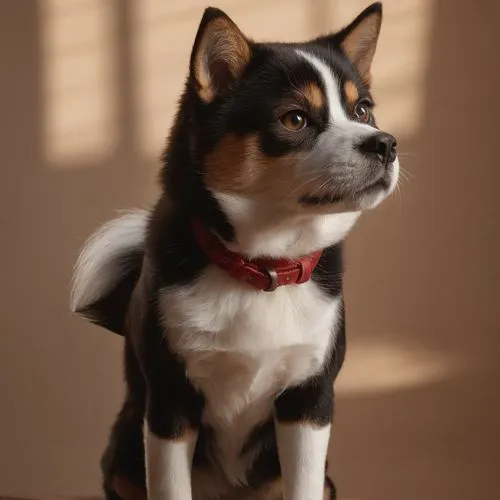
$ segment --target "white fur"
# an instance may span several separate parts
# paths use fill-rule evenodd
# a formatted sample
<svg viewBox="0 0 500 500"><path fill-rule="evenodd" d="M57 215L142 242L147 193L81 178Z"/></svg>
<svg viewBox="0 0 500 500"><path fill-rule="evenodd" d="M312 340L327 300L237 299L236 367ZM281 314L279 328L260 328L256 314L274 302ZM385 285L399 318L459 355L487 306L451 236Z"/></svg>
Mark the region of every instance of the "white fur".
<svg viewBox="0 0 500 500"><path fill-rule="evenodd" d="M122 258L134 250L144 247L145 233L148 217L148 212L144 210L134 210L126 213L120 217L106 223L89 238L80 254L75 266L72 285L70 304L72 311L77 311L90 305L104 296L111 290L126 270L123 266Z"/></svg>
<svg viewBox="0 0 500 500"><path fill-rule="evenodd" d="M188 434L181 439L173 440L162 439L150 432L146 422L144 428L146 459L146 468L148 500L191 500L192 496L191 485L191 475L192 463L196 442L196 434Z"/></svg>
<svg viewBox="0 0 500 500"><path fill-rule="evenodd" d="M215 196L237 232L237 242L229 245L230 249L251 257L263 256L296 258L310 253L318 249L327 247L343 240L360 215L359 211L354 211L332 214L298 214L292 211L288 212L286 207L269 206L264 199L257 200L239 195L220 193L215 193Z"/></svg>
<svg viewBox="0 0 500 500"><path fill-rule="evenodd" d="M314 282L283 287L271 293L256 290L229 277L226 272L214 266L209 266L195 283L163 290L161 296L161 308L171 347L185 358L187 373L193 383L207 398L202 421L214 428L219 447L219 460L226 476L232 484L245 483L246 473L255 456L241 455L241 449L254 426L265 421L272 415L274 398L285 388L299 383L320 371L331 344L335 338L335 326L340 306L340 299L334 299L322 292Z"/></svg>
<svg viewBox="0 0 500 500"><path fill-rule="evenodd" d="M276 428L276 434L283 479L284 495L284 500L319 500L323 498L325 475L325 465L330 434L330 425L319 427L304 423L290 424L278 424Z"/></svg>

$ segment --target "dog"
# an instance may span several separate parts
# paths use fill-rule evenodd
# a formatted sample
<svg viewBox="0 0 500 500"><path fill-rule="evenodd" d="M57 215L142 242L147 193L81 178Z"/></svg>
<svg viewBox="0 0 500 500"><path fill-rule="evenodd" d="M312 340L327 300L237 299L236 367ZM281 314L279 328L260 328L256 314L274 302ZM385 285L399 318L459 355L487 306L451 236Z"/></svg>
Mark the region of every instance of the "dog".
<svg viewBox="0 0 500 500"><path fill-rule="evenodd" d="M77 260L72 291L72 309L83 317L125 338L126 397L102 460L105 494L108 499L145 499L156 500L213 500L217 499L306 500L335 499L335 488L327 473L327 454L334 404L334 382L344 361L346 345L343 293L342 242L363 211L374 208L391 194L397 184L399 168L395 137L377 128L370 91L372 63L382 22L382 5L374 2L341 31L301 43L258 43L248 38L224 12L215 8L206 8L193 44L188 76L162 160L161 195L152 210L128 212L106 224L90 238Z"/></svg>

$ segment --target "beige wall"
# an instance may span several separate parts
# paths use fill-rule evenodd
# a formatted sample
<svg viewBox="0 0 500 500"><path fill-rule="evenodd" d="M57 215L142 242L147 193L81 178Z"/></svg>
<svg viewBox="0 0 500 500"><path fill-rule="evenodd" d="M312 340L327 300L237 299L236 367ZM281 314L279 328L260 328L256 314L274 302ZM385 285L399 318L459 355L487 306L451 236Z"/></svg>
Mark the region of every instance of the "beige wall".
<svg viewBox="0 0 500 500"><path fill-rule="evenodd" d="M361 221L349 242L347 288L350 351L339 385L338 412L332 445L334 474L345 500L459 500L496 497L499 489L494 482L500 463L499 335L500 169L497 162L500 70L497 0L387 0L385 22L375 69L380 123L399 136L402 161L410 180L401 182L401 193ZM182 81L191 42L204 2L93 0L0 1L0 94L2 133L0 137L3 282L1 308L4 327L0 342L0 495L94 494L99 491L98 460L122 394L121 340L69 315L67 304L71 268L83 239L116 209L149 203L153 199L156 162ZM254 38L281 39L303 38L340 25L366 4L357 0L227 0L219 2Z"/></svg>

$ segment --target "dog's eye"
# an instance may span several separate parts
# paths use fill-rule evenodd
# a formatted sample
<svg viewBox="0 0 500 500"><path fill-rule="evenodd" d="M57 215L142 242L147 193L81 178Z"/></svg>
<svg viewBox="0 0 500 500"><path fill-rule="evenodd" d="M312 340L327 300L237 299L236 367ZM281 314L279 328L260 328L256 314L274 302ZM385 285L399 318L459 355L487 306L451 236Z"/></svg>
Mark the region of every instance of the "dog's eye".
<svg viewBox="0 0 500 500"><path fill-rule="evenodd" d="M362 122L368 122L370 118L371 114L370 106L368 102L366 101L360 101L356 106L354 112L355 115L358 120Z"/></svg>
<svg viewBox="0 0 500 500"><path fill-rule="evenodd" d="M282 116L280 120L283 126L289 130L294 132L302 130L307 124L307 119L304 113L297 111L291 111Z"/></svg>

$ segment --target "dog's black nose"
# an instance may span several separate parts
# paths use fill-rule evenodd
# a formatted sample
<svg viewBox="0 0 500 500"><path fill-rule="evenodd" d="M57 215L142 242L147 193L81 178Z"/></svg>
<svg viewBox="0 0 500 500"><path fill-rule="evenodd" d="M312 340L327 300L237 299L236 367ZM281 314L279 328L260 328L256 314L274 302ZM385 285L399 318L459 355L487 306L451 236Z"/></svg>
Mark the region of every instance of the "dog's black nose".
<svg viewBox="0 0 500 500"><path fill-rule="evenodd" d="M376 158L385 166L395 161L396 157L396 140L391 134L380 132L369 137L362 142L359 147L363 153Z"/></svg>

